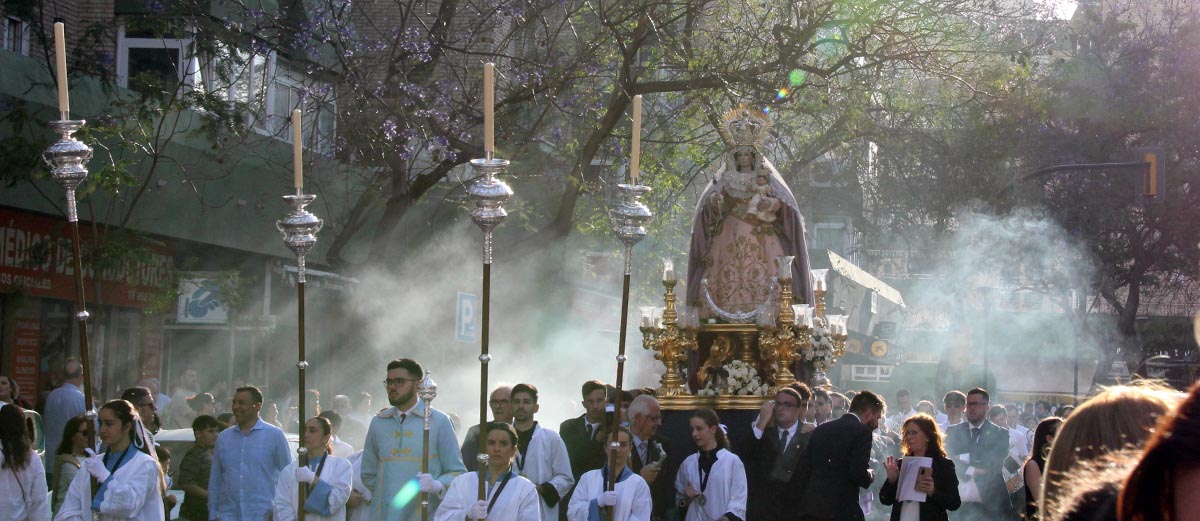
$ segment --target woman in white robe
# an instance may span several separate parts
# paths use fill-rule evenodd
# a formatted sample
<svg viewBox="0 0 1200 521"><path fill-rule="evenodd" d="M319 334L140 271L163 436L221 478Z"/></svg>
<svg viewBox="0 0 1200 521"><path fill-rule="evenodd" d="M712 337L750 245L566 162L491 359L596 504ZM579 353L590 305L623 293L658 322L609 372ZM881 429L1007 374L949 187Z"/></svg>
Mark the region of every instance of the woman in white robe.
<svg viewBox="0 0 1200 521"><path fill-rule="evenodd" d="M347 459L333 456L331 442L332 428L328 418L314 417L306 421L303 442L309 454L307 465L301 467L295 459L280 471L272 504L275 521L295 521L299 507L298 482L310 483L303 508L309 521L346 521L346 504L351 492L352 480L352 465Z"/></svg>
<svg viewBox="0 0 1200 521"><path fill-rule="evenodd" d="M569 521L649 521L652 510L652 500L650 488L643 478L627 467L632 436L628 428L620 427L617 434L617 449L612 448L610 439L608 449L613 466L622 470L613 491L609 491L607 486L611 477L609 464L605 464L602 468L589 471L581 476L569 503L567 517ZM612 507L611 519L602 515L602 509Z"/></svg>
<svg viewBox="0 0 1200 521"><path fill-rule="evenodd" d="M163 497L165 486L162 470L157 460L150 437L133 405L124 400L113 400L106 403L98 413L100 439L108 448L106 453L96 455L89 449L90 456L76 475L72 481L55 521L90 521L97 512L101 521L131 520L136 521L163 521L165 517ZM94 476L99 485L96 495L92 497L91 480Z"/></svg>
<svg viewBox="0 0 1200 521"><path fill-rule="evenodd" d="M486 472L485 500L478 500L478 488L480 476L486 471L470 472L457 476L451 483L434 517L434 521L453 521L491 519L497 521L540 521L540 500L535 484L512 471L512 460L517 451L517 431L508 423L492 422L487 426L486 449L488 460Z"/></svg>
<svg viewBox="0 0 1200 521"><path fill-rule="evenodd" d="M702 409L694 412L690 420L692 436L700 451L684 460L677 474L675 486L680 509L686 509L685 521L745 521L747 501L747 482L743 463L737 456L727 450L728 443L715 412L710 409Z"/></svg>

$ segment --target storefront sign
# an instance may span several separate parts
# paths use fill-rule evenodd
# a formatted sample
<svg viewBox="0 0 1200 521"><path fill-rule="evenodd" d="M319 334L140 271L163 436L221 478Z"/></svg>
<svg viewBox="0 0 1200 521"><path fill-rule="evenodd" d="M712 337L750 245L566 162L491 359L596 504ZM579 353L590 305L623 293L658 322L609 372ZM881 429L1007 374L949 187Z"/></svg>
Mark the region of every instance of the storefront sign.
<svg viewBox="0 0 1200 521"><path fill-rule="evenodd" d="M74 273L69 229L65 219L56 219L40 215L0 208L0 292L17 291L31 296L70 300L75 300ZM162 246L150 245L149 253L105 269L98 274L104 304L128 307L145 307L170 282L173 259ZM96 272L91 266L84 265L85 285L88 302L95 302ZM81 240L86 251L93 237L91 226L80 222Z"/></svg>
<svg viewBox="0 0 1200 521"><path fill-rule="evenodd" d="M191 273L183 276L179 282L179 295L177 303L177 315L176 319L178 323L203 324L225 324L228 320L229 307L222 299L218 280L214 274L196 273Z"/></svg>
<svg viewBox="0 0 1200 521"><path fill-rule="evenodd" d="M38 367L40 354L41 334L41 323L37 318L17 317L12 321L14 346L11 375L26 397L34 397L35 401L38 391Z"/></svg>

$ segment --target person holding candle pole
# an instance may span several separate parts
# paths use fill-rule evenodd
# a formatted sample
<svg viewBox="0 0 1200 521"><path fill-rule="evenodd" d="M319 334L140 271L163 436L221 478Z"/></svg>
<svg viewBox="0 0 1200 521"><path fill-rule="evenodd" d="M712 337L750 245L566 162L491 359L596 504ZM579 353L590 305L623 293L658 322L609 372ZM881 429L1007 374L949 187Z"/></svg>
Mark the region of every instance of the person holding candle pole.
<svg viewBox="0 0 1200 521"><path fill-rule="evenodd" d="M537 388L531 385L522 383L514 386L510 396L514 421L513 425L518 432L518 452L515 458L518 473L534 483L542 500L541 511L542 521L557 521L561 499L570 489L574 483L567 449L560 436L555 432L540 426L533 418L539 409Z"/></svg>
<svg viewBox="0 0 1200 521"><path fill-rule="evenodd" d="M498 521L541 521L540 507L541 503L536 486L532 482L513 471L512 466L513 459L517 452L518 436L514 426L501 422L491 422L485 426L486 451L489 457L487 469L462 474L454 479L434 517L434 521L453 521L490 519ZM477 500L477 490L481 477L485 484L485 499Z"/></svg>
<svg viewBox="0 0 1200 521"><path fill-rule="evenodd" d="M301 465L296 461L291 462L279 474L273 501L274 521L291 521L297 518L298 502L297 483L309 483L309 490L303 507L309 520L318 521L334 520L339 521L346 519L346 504L352 488L352 465L347 459L332 456L332 424L327 418L318 416L309 419L305 424L302 441L309 454L307 465Z"/></svg>
<svg viewBox="0 0 1200 521"><path fill-rule="evenodd" d="M611 472L607 463L599 469L588 471L582 475L570 500L567 517L571 521L650 521L653 508L650 488L645 481L628 467L633 436L629 428L618 427L615 449L610 442L607 450L620 473L613 491L608 490L608 483ZM611 507L611 518L600 516L603 511ZM613 438L606 435L605 440Z"/></svg>
<svg viewBox="0 0 1200 521"><path fill-rule="evenodd" d="M420 491L428 494L430 509L435 511L452 479L466 470L460 458L459 446L449 416L435 408L431 410L429 473L421 473L423 445L423 420L425 405L417 394L417 387L424 375L424 368L413 359L398 359L389 362L384 383L391 406L378 413L372 420L368 430L361 463L361 479L365 487L371 490L372 521L411 521L420 518Z"/></svg>

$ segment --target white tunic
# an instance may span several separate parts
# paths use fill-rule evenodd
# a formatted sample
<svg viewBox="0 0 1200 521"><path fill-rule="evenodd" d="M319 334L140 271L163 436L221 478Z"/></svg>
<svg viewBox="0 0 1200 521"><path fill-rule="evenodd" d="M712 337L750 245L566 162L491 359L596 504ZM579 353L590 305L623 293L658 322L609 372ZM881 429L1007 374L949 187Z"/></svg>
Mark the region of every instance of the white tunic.
<svg viewBox="0 0 1200 521"><path fill-rule="evenodd" d="M358 507L349 509L347 515L347 521L370 521L371 507L369 502L372 497L371 491L362 483L361 476L361 466L363 451L360 450L348 459L352 466L352 491L357 491L363 496L363 502Z"/></svg>
<svg viewBox="0 0 1200 521"><path fill-rule="evenodd" d="M561 498L565 496L574 484L574 480L566 447L560 436L555 432L537 425L524 457L519 452L516 456L516 471L536 485L549 482L556 490ZM558 521L559 503L550 508L543 500L541 507L542 521Z"/></svg>
<svg viewBox="0 0 1200 521"><path fill-rule="evenodd" d="M612 521L649 521L652 510L652 500L650 488L643 478L635 473L617 483L614 489L618 496ZM581 476L570 501L567 517L569 521L588 521L590 502L605 492L605 469L597 469L586 472Z"/></svg>
<svg viewBox="0 0 1200 521"><path fill-rule="evenodd" d="M35 451L30 450L29 460L22 470L0 469L0 520L24 521L27 519L41 521L49 518L50 506L47 500L47 489L46 474L40 457ZM3 449L0 447L0 462L4 459Z"/></svg>
<svg viewBox="0 0 1200 521"><path fill-rule="evenodd" d="M718 519L728 511L742 519L746 519L747 489L746 473L742 462L737 456L725 449L718 449L717 460L713 465L706 488L703 493L706 499L705 505L701 506L698 501L693 501L688 508L685 521L710 521ZM695 491L701 491L701 477L699 471L699 452L685 459L677 473L675 486L678 501L686 497L685 490L689 483Z"/></svg>
<svg viewBox="0 0 1200 521"><path fill-rule="evenodd" d="M159 465L152 457L134 448L133 456L109 476L100 509L100 520L105 521L125 520L144 521L163 521L165 517L164 506L160 486ZM92 520L91 474L81 469L72 481L55 521L88 521Z"/></svg>
<svg viewBox="0 0 1200 521"><path fill-rule="evenodd" d="M331 512L331 516L322 516L312 512L306 512L306 519L316 521L345 521L346 517L345 505L349 497L352 484L352 466L347 459L327 455L322 471L318 479L330 485L331 489L328 499L328 506ZM280 473L276 484L274 498L272 502L274 521L292 521L296 519L299 500L295 472L299 461L293 460Z"/></svg>
<svg viewBox="0 0 1200 521"><path fill-rule="evenodd" d="M495 500L487 517L488 520L503 521L541 521L541 503L535 485L524 477L514 476L508 482ZM462 521L467 518L470 508L478 499L479 472L468 472L458 476L453 480L434 517L434 521ZM486 493L486 500L490 502L500 488L499 479Z"/></svg>

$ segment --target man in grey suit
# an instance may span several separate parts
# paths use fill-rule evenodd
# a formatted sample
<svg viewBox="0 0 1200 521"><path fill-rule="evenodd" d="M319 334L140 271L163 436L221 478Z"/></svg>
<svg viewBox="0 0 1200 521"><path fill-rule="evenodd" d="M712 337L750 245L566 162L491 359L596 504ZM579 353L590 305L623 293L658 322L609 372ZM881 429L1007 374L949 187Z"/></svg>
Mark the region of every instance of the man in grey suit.
<svg viewBox="0 0 1200 521"><path fill-rule="evenodd" d="M947 428L946 441L947 456L954 462L962 504L961 508L950 516L956 521L986 521L1015 519L1008 493L1002 473L1002 468L1009 449L1009 431L989 421L987 415L990 405L990 395L984 388L973 388L967 394L966 421Z"/></svg>

